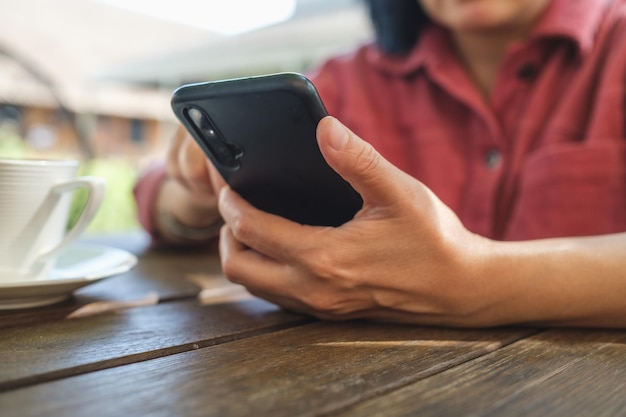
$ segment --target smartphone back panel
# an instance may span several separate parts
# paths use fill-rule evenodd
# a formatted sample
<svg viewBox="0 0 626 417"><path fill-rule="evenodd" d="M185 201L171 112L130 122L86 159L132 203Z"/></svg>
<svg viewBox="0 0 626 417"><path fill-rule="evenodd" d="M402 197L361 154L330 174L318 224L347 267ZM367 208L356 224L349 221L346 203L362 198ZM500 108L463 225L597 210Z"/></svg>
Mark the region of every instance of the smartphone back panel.
<svg viewBox="0 0 626 417"><path fill-rule="evenodd" d="M244 198L259 209L282 216L303 224L337 226L351 219L362 206L362 200L352 187L330 168L321 155L316 138L316 125L327 113L313 85L302 74L282 73L272 75L194 84L179 87L173 94L172 106L176 115L211 160L226 182Z"/></svg>

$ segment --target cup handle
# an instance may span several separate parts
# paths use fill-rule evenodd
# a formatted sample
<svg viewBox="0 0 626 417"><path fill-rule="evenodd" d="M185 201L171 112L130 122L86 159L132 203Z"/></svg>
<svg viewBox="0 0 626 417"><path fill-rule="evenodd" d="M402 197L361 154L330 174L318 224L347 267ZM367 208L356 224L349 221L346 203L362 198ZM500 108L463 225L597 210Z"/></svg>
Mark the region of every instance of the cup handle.
<svg viewBox="0 0 626 417"><path fill-rule="evenodd" d="M50 193L54 198L48 201L50 211L54 208L59 201L62 194L82 188L88 188L88 199L78 219L72 229L67 232L62 240L54 247L36 256L35 264L46 260L55 256L81 235L94 217L98 210L101 204L105 194L106 184L104 179L97 177L92 177L86 176L53 186Z"/></svg>

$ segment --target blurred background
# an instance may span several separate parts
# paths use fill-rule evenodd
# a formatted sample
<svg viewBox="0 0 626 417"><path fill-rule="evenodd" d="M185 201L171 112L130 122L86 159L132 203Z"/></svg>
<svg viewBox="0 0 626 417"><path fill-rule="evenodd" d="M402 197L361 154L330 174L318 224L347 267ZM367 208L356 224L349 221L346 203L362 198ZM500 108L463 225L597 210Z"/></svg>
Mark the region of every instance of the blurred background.
<svg viewBox="0 0 626 417"><path fill-rule="evenodd" d="M181 84L285 71L306 72L330 56L347 51L371 38L371 30L366 14L359 0L72 0L0 0L0 157L25 158L78 158L81 162L81 174L103 176L107 181L107 194L101 210L89 229L91 233L119 232L138 228L131 187L144 168L162 158L177 125L169 104L172 91ZM83 196L75 195L74 211L79 213Z"/></svg>

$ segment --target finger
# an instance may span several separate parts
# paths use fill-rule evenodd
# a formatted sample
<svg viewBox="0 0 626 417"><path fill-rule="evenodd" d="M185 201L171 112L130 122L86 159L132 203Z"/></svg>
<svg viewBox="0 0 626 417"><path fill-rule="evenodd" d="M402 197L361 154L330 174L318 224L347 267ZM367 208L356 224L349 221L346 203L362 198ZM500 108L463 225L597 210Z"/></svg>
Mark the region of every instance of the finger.
<svg viewBox="0 0 626 417"><path fill-rule="evenodd" d="M208 169L208 174L210 178L212 189L215 195L219 195L220 190L227 185L223 178L219 172L215 167L209 159L205 160L207 171Z"/></svg>
<svg viewBox="0 0 626 417"><path fill-rule="evenodd" d="M171 141L170 145L167 152L166 161L166 169L169 177L179 180L182 178L182 175L179 168L179 162L178 155L186 134L183 128L179 127Z"/></svg>
<svg viewBox="0 0 626 417"><path fill-rule="evenodd" d="M294 275L290 273L290 267L253 250L238 240L230 227L224 226L221 231L219 244L220 256L224 275L233 282L244 286L253 293L271 294L275 295L288 292L297 287Z"/></svg>
<svg viewBox="0 0 626 417"><path fill-rule="evenodd" d="M320 149L329 165L361 194L364 202L377 206L396 201L401 190L397 189L402 185L405 174L382 157L371 145L360 138L348 129L336 119L332 117L326 117L318 123L317 136Z"/></svg>
<svg viewBox="0 0 626 417"><path fill-rule="evenodd" d="M229 226L236 239L245 245L269 257L281 262L288 262L293 261L296 253L302 256L306 254L305 250L308 246L308 242L325 229L298 224L282 217L258 210L246 201L229 187L223 187L219 195L218 208L224 220ZM298 237L297 241L294 240L294 235Z"/></svg>
<svg viewBox="0 0 626 417"><path fill-rule="evenodd" d="M182 180L188 189L195 191L199 191L204 193L212 191L210 176L207 166L207 159L204 153L198 144L188 136L182 142L178 150L178 168L181 174Z"/></svg>

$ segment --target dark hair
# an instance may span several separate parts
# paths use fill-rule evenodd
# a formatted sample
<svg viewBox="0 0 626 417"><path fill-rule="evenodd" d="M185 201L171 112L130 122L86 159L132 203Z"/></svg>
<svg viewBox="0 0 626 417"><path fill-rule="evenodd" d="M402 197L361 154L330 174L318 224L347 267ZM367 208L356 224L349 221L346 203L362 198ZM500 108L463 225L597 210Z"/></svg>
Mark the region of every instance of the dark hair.
<svg viewBox="0 0 626 417"><path fill-rule="evenodd" d="M417 42L418 36L420 31L429 21L421 6L417 0L364 0L369 12L375 33L377 46L384 52L391 55L403 55L409 52Z"/></svg>

